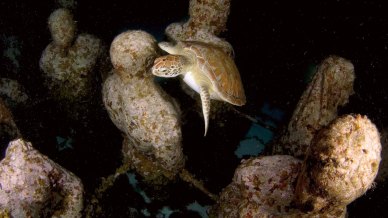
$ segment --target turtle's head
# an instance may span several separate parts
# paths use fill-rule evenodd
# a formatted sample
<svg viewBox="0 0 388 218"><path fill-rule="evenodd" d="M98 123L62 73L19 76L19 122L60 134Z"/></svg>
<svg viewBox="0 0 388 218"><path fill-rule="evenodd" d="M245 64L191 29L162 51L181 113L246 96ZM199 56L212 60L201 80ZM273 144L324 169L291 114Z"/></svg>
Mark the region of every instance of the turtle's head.
<svg viewBox="0 0 388 218"><path fill-rule="evenodd" d="M180 55L167 55L155 59L154 64L152 68L152 74L156 76L163 77L175 77L183 73L184 73L184 69L187 62L185 57Z"/></svg>

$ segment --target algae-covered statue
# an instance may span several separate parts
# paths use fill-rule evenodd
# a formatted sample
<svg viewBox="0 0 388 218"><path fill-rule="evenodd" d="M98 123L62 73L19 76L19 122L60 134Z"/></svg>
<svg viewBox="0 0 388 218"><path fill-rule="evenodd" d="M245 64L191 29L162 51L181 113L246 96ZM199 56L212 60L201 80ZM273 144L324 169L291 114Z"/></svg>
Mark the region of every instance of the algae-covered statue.
<svg viewBox="0 0 388 218"><path fill-rule="evenodd" d="M152 69L152 73L157 76L164 77L175 77L179 75L183 75L183 80L194 90L200 94L205 124L205 137L207 132L209 119L210 107L210 99L224 101L234 105L241 106L246 103L246 99L239 72L232 58L227 55L222 49L216 46L202 42L190 41L180 41L175 45L165 42L159 43L159 47L170 54L157 58Z"/></svg>
<svg viewBox="0 0 388 218"><path fill-rule="evenodd" d="M349 96L353 93L354 67L350 61L337 56L329 56L319 66L316 73L307 89L302 96L292 117L286 133L280 137L280 140L273 142L272 153L266 156L261 156L243 160L236 170L232 182L221 192L219 200L210 213L215 217L346 217L346 206L365 193L372 185L378 171L381 158L381 144L378 130L368 117L357 114L345 115L338 118L337 112L338 107L347 103Z"/></svg>
<svg viewBox="0 0 388 218"><path fill-rule="evenodd" d="M0 217L73 217L75 218L82 217L82 213L84 197L84 190L82 182L78 177L35 149L30 142L24 140L20 138L10 142L5 152L5 156L0 162Z"/></svg>

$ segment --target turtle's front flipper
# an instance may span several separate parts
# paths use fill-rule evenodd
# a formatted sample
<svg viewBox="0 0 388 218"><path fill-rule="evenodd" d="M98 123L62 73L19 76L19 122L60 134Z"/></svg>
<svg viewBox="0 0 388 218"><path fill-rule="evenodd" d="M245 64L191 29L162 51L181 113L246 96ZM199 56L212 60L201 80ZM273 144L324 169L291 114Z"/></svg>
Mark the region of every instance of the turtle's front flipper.
<svg viewBox="0 0 388 218"><path fill-rule="evenodd" d="M205 137L208 129L209 118L210 108L210 96L208 88L206 86L202 85L201 87L200 85L200 94L202 106L203 113L205 124L205 131L204 135Z"/></svg>

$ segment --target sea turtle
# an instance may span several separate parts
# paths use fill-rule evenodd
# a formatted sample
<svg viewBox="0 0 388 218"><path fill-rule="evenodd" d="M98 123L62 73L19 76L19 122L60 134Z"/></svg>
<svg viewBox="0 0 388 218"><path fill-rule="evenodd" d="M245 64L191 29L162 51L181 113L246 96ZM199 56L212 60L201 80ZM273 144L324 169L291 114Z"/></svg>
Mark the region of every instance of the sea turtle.
<svg viewBox="0 0 388 218"><path fill-rule="evenodd" d="M210 44L194 41L178 41L175 45L167 42L162 42L158 44L161 49L170 54L156 59L152 68L152 73L157 76L164 77L174 77L181 75L184 81L194 90L200 94L205 124L205 137L207 132L209 119L210 107L210 99L224 101L234 105L242 106L246 103L246 99L239 72L232 58L227 55L221 48Z"/></svg>

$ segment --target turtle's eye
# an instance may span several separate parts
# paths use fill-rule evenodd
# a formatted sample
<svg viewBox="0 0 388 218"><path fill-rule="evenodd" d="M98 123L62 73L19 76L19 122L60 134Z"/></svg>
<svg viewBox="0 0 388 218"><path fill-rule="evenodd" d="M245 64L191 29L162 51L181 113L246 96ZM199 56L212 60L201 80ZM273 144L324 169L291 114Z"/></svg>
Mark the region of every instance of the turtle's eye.
<svg viewBox="0 0 388 218"><path fill-rule="evenodd" d="M166 71L167 73L167 68L163 67L161 67L160 69L159 67L159 72L165 73Z"/></svg>

